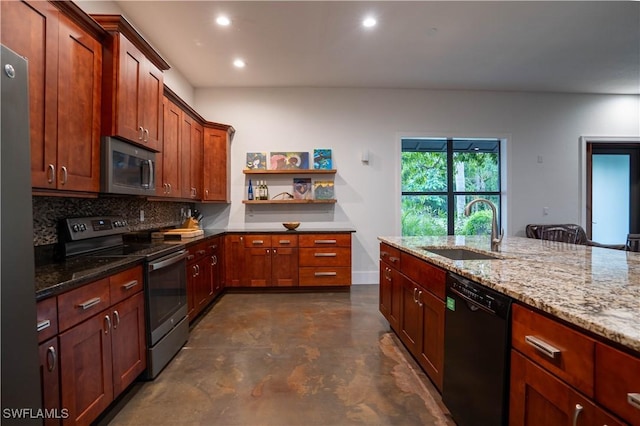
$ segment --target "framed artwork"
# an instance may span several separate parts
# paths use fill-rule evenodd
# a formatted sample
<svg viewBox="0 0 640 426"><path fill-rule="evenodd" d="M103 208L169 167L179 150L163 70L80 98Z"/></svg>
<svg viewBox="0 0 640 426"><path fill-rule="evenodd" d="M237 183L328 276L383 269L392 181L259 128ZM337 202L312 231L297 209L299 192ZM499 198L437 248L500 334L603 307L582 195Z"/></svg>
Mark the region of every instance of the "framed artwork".
<svg viewBox="0 0 640 426"><path fill-rule="evenodd" d="M313 159L314 169L332 169L332 149L314 149Z"/></svg>
<svg viewBox="0 0 640 426"><path fill-rule="evenodd" d="M270 169L274 170L295 169L309 169L309 152L270 152Z"/></svg>
<svg viewBox="0 0 640 426"><path fill-rule="evenodd" d="M293 191L294 199L307 200L313 199L312 192L313 188L312 187L311 178L293 178Z"/></svg>
<svg viewBox="0 0 640 426"><path fill-rule="evenodd" d="M254 169L258 170L267 168L266 157L266 153L259 152L255 153L248 152L246 155L246 163L245 165L246 169Z"/></svg>
<svg viewBox="0 0 640 426"><path fill-rule="evenodd" d="M335 198L334 189L334 181L314 181L313 187L315 199L320 200L331 200Z"/></svg>

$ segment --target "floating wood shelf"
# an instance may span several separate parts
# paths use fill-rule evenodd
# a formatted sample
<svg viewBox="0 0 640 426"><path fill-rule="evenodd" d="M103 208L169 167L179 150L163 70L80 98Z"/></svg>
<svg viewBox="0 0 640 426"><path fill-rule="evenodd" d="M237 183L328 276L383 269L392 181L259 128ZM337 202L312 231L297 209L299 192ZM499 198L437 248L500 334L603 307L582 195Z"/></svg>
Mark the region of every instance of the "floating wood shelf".
<svg viewBox="0 0 640 426"><path fill-rule="evenodd" d="M245 204L333 204L337 202L337 199L308 200L290 199L285 200L243 200L242 202Z"/></svg>
<svg viewBox="0 0 640 426"><path fill-rule="evenodd" d="M243 172L245 174L295 174L299 175L304 174L336 174L336 169L290 169L274 170L256 169L258 170L250 169L244 169Z"/></svg>

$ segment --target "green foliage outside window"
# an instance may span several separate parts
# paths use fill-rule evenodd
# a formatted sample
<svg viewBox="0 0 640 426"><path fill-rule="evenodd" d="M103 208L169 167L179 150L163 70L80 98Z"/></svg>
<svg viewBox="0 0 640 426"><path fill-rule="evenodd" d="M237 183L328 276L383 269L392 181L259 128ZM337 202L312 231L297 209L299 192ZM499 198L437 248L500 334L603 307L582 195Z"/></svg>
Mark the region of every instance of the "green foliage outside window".
<svg viewBox="0 0 640 426"><path fill-rule="evenodd" d="M485 195L467 194L471 192L499 192L499 154L495 152L453 152L453 192L467 192L466 196L454 194L454 202L462 205L448 206L447 153L440 151L410 151L402 153L401 180L402 192L401 205L402 235L411 236L438 236L447 235L448 213L453 215L454 231L456 235L489 235L491 230L491 210L485 203L476 204L469 218L463 214L464 205L474 199L480 197L490 199L499 209L499 195Z"/></svg>

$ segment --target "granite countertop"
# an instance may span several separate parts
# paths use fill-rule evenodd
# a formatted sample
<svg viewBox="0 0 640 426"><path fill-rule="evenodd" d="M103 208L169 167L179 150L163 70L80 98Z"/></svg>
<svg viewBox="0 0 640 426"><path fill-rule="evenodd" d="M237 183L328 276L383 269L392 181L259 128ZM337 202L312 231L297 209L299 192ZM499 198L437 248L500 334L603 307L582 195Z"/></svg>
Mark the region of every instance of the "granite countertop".
<svg viewBox="0 0 640 426"><path fill-rule="evenodd" d="M378 237L379 240L448 270L459 274L566 321L640 353L640 253L517 237L504 237L501 252L497 254L502 259L490 260L453 260L428 252L420 247L438 247L465 246L472 250L489 252L489 238L482 236L449 236L445 237Z"/></svg>
<svg viewBox="0 0 640 426"><path fill-rule="evenodd" d="M83 256L64 261L37 266L35 270L35 280L36 300L39 301L56 295L107 276L135 266L142 263L144 258L140 256L118 257L103 258L88 256Z"/></svg>

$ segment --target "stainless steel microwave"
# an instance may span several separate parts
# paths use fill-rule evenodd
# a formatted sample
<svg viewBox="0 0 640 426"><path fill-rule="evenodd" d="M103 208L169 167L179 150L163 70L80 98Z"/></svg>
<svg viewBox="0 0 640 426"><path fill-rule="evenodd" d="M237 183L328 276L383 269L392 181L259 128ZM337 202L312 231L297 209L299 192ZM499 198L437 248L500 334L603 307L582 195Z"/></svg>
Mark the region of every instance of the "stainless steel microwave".
<svg viewBox="0 0 640 426"><path fill-rule="evenodd" d="M112 137L103 137L102 141L101 164L101 191L106 193L140 195L155 195L155 153L122 140Z"/></svg>

